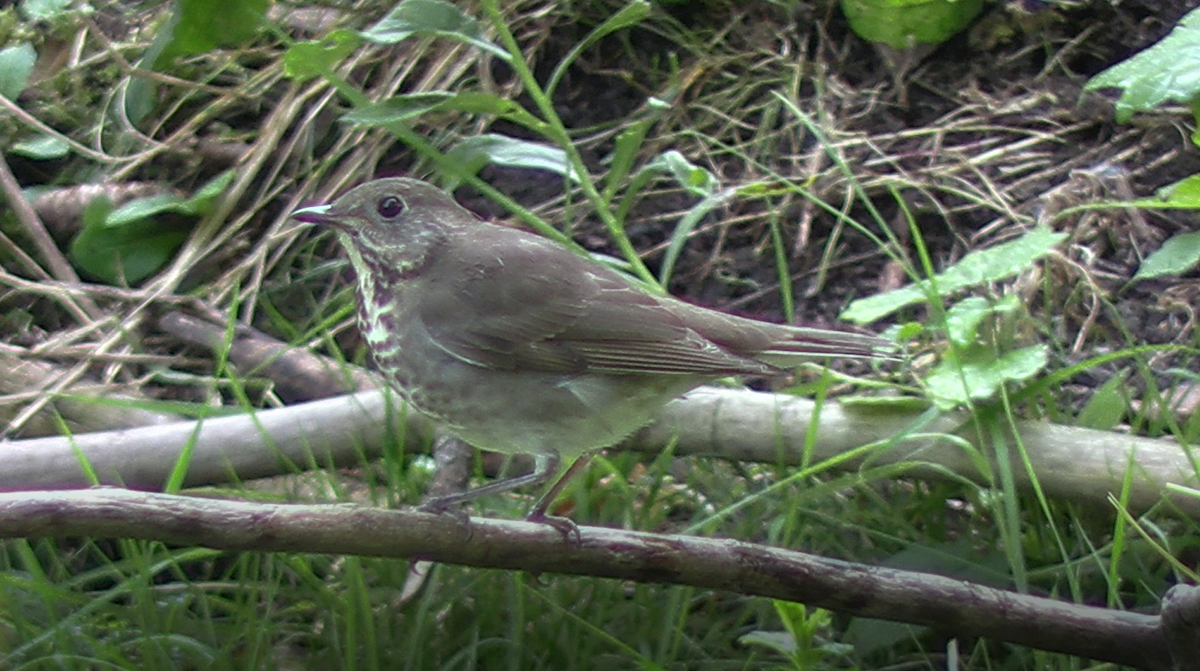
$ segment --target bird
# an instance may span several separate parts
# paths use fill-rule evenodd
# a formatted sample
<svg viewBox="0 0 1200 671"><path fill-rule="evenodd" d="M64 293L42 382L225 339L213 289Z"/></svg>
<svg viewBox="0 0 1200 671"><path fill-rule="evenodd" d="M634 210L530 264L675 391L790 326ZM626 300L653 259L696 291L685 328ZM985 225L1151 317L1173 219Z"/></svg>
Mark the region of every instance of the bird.
<svg viewBox="0 0 1200 671"><path fill-rule="evenodd" d="M538 234L480 219L435 185L408 177L387 177L365 182L328 204L299 209L290 216L299 221L333 229L355 272L359 327L377 368L409 404L473 447L501 453L532 455L534 472L427 501L421 509L464 516L456 507L477 497L547 483L565 464L570 465L534 505L525 519L549 524L568 536L580 537L574 521L547 513L557 495L594 452L614 445L651 421L653 413L665 403L707 382L736 375L778 375L803 362L838 357L862 359L891 358L895 343L873 335L769 323L701 307L649 289L621 272Z"/></svg>

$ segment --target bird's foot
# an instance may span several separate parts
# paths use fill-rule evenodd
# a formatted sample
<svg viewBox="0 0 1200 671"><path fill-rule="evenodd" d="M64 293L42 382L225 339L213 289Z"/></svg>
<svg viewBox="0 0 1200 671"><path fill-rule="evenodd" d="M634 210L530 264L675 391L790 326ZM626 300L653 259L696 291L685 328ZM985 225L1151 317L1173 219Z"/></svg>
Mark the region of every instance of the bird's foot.
<svg viewBox="0 0 1200 671"><path fill-rule="evenodd" d="M457 507L456 502L438 498L434 498L416 507L416 511L439 515L445 515L453 518L461 525L467 529L467 537L470 538L473 533L471 519L469 515L461 509Z"/></svg>
<svg viewBox="0 0 1200 671"><path fill-rule="evenodd" d="M578 545L582 540L581 533L577 524L572 520L565 517L549 515L542 510L534 510L525 519L529 522L546 524L552 527L561 533L566 541L573 545Z"/></svg>

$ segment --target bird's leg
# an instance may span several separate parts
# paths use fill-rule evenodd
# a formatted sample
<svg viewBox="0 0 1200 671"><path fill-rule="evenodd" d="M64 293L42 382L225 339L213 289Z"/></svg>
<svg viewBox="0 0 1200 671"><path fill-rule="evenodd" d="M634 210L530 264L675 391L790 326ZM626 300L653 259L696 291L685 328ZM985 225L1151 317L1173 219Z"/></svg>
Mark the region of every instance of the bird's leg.
<svg viewBox="0 0 1200 671"><path fill-rule="evenodd" d="M528 485L539 485L545 483L558 471L560 459L557 453L545 453L535 455L535 468L531 473L498 481L462 492L432 498L419 506L419 510L426 512L455 514L451 511L453 506L484 496L505 492Z"/></svg>
<svg viewBox="0 0 1200 671"><path fill-rule="evenodd" d="M573 534L577 543L581 540L581 535L577 525L570 519L565 517L548 515L546 511L572 478L580 471L586 467L592 458L592 454L585 454L574 461L537 502L531 511L526 517L527 521L547 524L555 528L568 540Z"/></svg>

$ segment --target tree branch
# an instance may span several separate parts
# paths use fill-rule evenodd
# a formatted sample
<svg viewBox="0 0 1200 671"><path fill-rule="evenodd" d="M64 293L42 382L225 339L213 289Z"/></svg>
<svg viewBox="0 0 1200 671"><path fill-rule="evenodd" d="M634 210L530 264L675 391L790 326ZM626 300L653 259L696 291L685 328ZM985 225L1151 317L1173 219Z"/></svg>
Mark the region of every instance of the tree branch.
<svg viewBox="0 0 1200 671"><path fill-rule="evenodd" d="M161 489L184 446L195 442L185 485L194 486L267 476L313 467L352 465L380 455L388 436L403 440L410 452L425 448L434 429L425 417L406 412L393 394L367 392L244 415L113 432L7 442L0 452L0 491L77 488L91 485L79 465L77 453L85 456L103 483L152 490ZM811 462L839 458L838 469L851 470L866 465L911 464L911 474L937 479L964 476L986 484L988 479L960 444L972 442L966 413L932 415L864 410L829 400L819 406L802 397L703 387L662 408L655 422L618 448L654 452L676 439L676 454L717 456L725 459L790 464L801 464L811 427ZM1129 509L1142 512L1166 498L1184 514L1200 519L1200 499L1167 492L1166 484L1196 485L1196 475L1184 450L1176 442L1021 420L1016 425L1032 471L1046 494L1090 505L1107 507L1109 493L1120 493L1125 470L1132 468ZM1017 485L1029 489L1032 480L1024 465L1012 468ZM845 455L873 442L879 445L851 457Z"/></svg>
<svg viewBox="0 0 1200 671"><path fill-rule="evenodd" d="M474 567L593 576L724 590L797 602L863 617L880 618L927 626L958 636L981 636L1072 655L1151 669L1170 669L1172 662L1159 617L1073 604L994 589L935 575L855 564L740 541L651 534L582 526L580 542L566 542L560 532L546 525L475 518L468 529L453 516L346 505L274 505L133 492L114 488L61 492L0 493L0 537L52 537L75 536L143 539L237 551L283 551L423 559Z"/></svg>

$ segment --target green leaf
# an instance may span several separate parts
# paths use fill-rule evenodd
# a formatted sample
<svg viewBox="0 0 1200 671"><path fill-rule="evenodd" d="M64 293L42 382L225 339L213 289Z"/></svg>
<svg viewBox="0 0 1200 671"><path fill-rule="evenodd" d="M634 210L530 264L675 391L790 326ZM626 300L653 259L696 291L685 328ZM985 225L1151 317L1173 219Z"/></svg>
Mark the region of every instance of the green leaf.
<svg viewBox="0 0 1200 671"><path fill-rule="evenodd" d="M49 135L40 134L31 138L17 142L11 148L12 153L38 160L51 160L65 157L69 154L70 148L67 142L58 137Z"/></svg>
<svg viewBox="0 0 1200 671"><path fill-rule="evenodd" d="M76 266L92 276L114 285L135 284L154 274L170 260L188 236L188 229L159 221L156 215L172 213L195 217L208 213L217 199L228 187L236 173L227 170L208 182L189 198L173 194L162 194L132 200L115 210L105 197L90 203L85 211L83 228L72 242L69 254Z"/></svg>
<svg viewBox="0 0 1200 671"><path fill-rule="evenodd" d="M1154 198L1145 198L1132 201L1133 206L1151 209L1200 209L1200 175L1192 175L1173 184L1158 189Z"/></svg>
<svg viewBox="0 0 1200 671"><path fill-rule="evenodd" d="M19 7L21 16L28 21L49 21L66 12L74 0L24 0Z"/></svg>
<svg viewBox="0 0 1200 671"><path fill-rule="evenodd" d="M127 202L109 214L105 222L106 226L117 227L133 223L166 212L178 212L185 201L184 197L175 194L165 193L135 199Z"/></svg>
<svg viewBox="0 0 1200 671"><path fill-rule="evenodd" d="M970 400L983 400L992 398L1003 383L1024 381L1034 376L1044 368L1048 359L1048 346L1037 345L1009 352L997 359L981 348L964 357L959 363L950 358L944 361L926 377L925 384L938 406L944 409L951 409Z"/></svg>
<svg viewBox="0 0 1200 671"><path fill-rule="evenodd" d="M540 132L545 128L546 124L532 115L517 103L499 96L478 92L453 93L440 91L434 91L397 96L387 100L357 108L342 117L343 121L366 126L383 126L398 122L402 123L427 113L451 110L479 114L490 114Z"/></svg>
<svg viewBox="0 0 1200 671"><path fill-rule="evenodd" d="M734 195L735 191L731 189L708 195L688 211L677 223L671 235L669 244L660 267L659 280L660 284L664 286L669 282L674 267L687 241L688 236L702 219L713 210L722 205Z"/></svg>
<svg viewBox="0 0 1200 671"><path fill-rule="evenodd" d="M1124 418L1129 408L1124 392L1127 372L1123 371L1107 380L1095 391L1080 412L1076 425L1082 427L1106 431L1114 429Z"/></svg>
<svg viewBox="0 0 1200 671"><path fill-rule="evenodd" d="M85 210L83 228L71 243L69 254L74 264L88 275L113 285L132 285L144 280L166 264L187 238L188 231L174 226L166 226L154 220L138 220L126 225L112 227L105 222L112 209L111 203L104 197L91 202Z"/></svg>
<svg viewBox="0 0 1200 671"><path fill-rule="evenodd" d="M341 120L353 124L367 126L382 126L397 122L404 122L440 108L447 101L455 95L448 92L436 91L404 95L357 108L342 116Z"/></svg>
<svg viewBox="0 0 1200 671"><path fill-rule="evenodd" d="M540 133L547 129L547 124L536 117L519 104L511 100L498 96L481 92L460 92L442 104L443 109L479 114L491 114L503 119L513 122Z"/></svg>
<svg viewBox="0 0 1200 671"><path fill-rule="evenodd" d="M575 173L568 162L565 151L560 148L495 134L486 134L465 139L447 153L448 159L463 166L462 175L474 174L489 163L509 167L540 169L550 171L576 181Z"/></svg>
<svg viewBox="0 0 1200 671"><path fill-rule="evenodd" d="M1068 236L1064 233L1056 233L1046 226L1039 226L1015 240L969 254L935 278L936 288L940 295L945 296L966 287L1002 280L1030 268L1037 261L1052 251L1055 246ZM929 279L899 289L854 301L841 313L841 319L860 324L870 323L907 306L925 301L932 285Z"/></svg>
<svg viewBox="0 0 1200 671"><path fill-rule="evenodd" d="M1015 295L1009 295L994 304L984 298L976 296L968 297L956 304L947 311L946 320L946 330L951 341L960 346L966 347L975 343L977 339L978 328L984 319L998 312L1009 312L1017 307L1017 299Z"/></svg>
<svg viewBox="0 0 1200 671"><path fill-rule="evenodd" d="M1177 275L1185 272L1196 266L1200 259L1200 231L1196 231L1173 236L1164 242L1162 246L1143 261L1132 280L1137 281L1153 278L1165 275Z"/></svg>
<svg viewBox="0 0 1200 671"><path fill-rule="evenodd" d="M717 180L710 172L691 163L680 152L672 150L661 154L637 172L618 209L617 218L623 221L637 196L637 192L652 181L655 175L664 173L673 177L676 182L692 193L703 198L676 224L660 270L660 282L664 284L668 281L688 236L703 217L735 195L735 190L717 191ZM639 144L647 130L635 125L633 135L621 143L629 145L628 149L632 151L634 140Z"/></svg>
<svg viewBox="0 0 1200 671"><path fill-rule="evenodd" d="M151 80L139 78L131 78L124 91L124 95L119 98L124 106L125 115L134 125L139 125L142 120L146 119L155 108L158 100L157 93L157 85Z"/></svg>
<svg viewBox="0 0 1200 671"><path fill-rule="evenodd" d="M630 172L647 133L656 119L652 117L638 121L619 134L615 140L608 173L605 180L604 196L606 200L611 200L622 182Z"/></svg>
<svg viewBox="0 0 1200 671"><path fill-rule="evenodd" d="M129 201L107 215L104 224L110 227L117 227L125 225L163 213L174 213L192 216L202 216L208 212L216 198L228 187L235 175L234 171L225 171L206 184L191 197L185 198L176 194L158 194Z"/></svg>
<svg viewBox="0 0 1200 671"><path fill-rule="evenodd" d="M357 32L346 29L337 29L328 34L320 40L296 43L289 48L284 56L284 71L286 76L300 82L325 74L335 69L337 65L354 51L362 41Z"/></svg>
<svg viewBox="0 0 1200 671"><path fill-rule="evenodd" d="M219 48L243 45L255 37L266 16L269 0L239 0L233 3L226 0L177 0L174 20L169 24L173 29L169 41L162 54L162 59L208 53Z"/></svg>
<svg viewBox="0 0 1200 671"><path fill-rule="evenodd" d="M962 30L979 14L983 7L983 0L841 0L841 7L852 30L860 37L870 42L885 44L897 50L909 49L918 45L941 44Z"/></svg>
<svg viewBox="0 0 1200 671"><path fill-rule="evenodd" d="M966 346L975 343L978 325L991 313L991 305L985 298L972 296L967 298L953 306L946 314L946 329L951 341L961 346Z"/></svg>
<svg viewBox="0 0 1200 671"><path fill-rule="evenodd" d="M484 38L479 22L464 13L453 4L444 0L404 0L375 25L360 34L366 39L377 44L395 44L413 35L446 37L473 45L506 61L511 61L511 56L505 50Z"/></svg>
<svg viewBox="0 0 1200 671"><path fill-rule="evenodd" d="M785 632L752 631L737 638L738 644L747 646L756 645L765 647L783 656L789 656L795 652L796 646L794 638L789 634Z"/></svg>
<svg viewBox="0 0 1200 671"><path fill-rule="evenodd" d="M710 172L691 163L678 151L672 150L662 154L649 164L642 170L658 170L666 172L672 175L678 184L698 196L705 197L712 195L717 185L717 180Z"/></svg>
<svg viewBox="0 0 1200 671"><path fill-rule="evenodd" d="M207 214L213 201L225 192L232 183L236 175L235 171L228 170L219 174L203 185L187 202L189 207L198 215Z"/></svg>
<svg viewBox="0 0 1200 671"><path fill-rule="evenodd" d="M623 222L643 188L663 173L670 175L682 186L694 194L702 196L703 200L691 209L677 224L660 270L661 281L665 283L670 276L687 237L704 215L736 193L735 191L716 192L717 180L711 173L691 163L678 151L669 151L660 155L639 170L633 177L617 209L616 219ZM630 150L635 149L632 145L635 138L639 144L642 139L636 135L627 140Z"/></svg>
<svg viewBox="0 0 1200 671"><path fill-rule="evenodd" d="M0 50L0 94L10 99L16 99L25 88L37 58L37 54L33 46L27 42L23 42Z"/></svg>
<svg viewBox="0 0 1200 671"><path fill-rule="evenodd" d="M1096 75L1085 85L1085 91L1111 87L1124 89L1116 104L1116 120L1121 123L1128 122L1135 112L1150 110L1170 100L1190 105L1200 94L1200 8L1187 14L1166 38L1128 59Z"/></svg>

